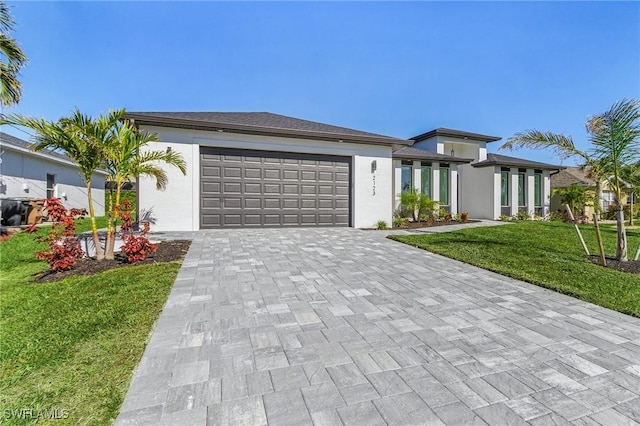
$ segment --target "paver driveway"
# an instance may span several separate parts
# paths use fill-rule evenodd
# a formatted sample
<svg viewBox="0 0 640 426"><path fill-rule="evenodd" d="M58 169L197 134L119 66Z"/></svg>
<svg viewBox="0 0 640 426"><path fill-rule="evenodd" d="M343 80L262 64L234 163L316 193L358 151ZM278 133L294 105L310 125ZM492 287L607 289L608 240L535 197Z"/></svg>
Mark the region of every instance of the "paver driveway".
<svg viewBox="0 0 640 426"><path fill-rule="evenodd" d="M635 424L640 421L640 320L385 239L381 233L346 229L265 229L198 232L132 382L116 424L221 424L270 425L485 424Z"/></svg>

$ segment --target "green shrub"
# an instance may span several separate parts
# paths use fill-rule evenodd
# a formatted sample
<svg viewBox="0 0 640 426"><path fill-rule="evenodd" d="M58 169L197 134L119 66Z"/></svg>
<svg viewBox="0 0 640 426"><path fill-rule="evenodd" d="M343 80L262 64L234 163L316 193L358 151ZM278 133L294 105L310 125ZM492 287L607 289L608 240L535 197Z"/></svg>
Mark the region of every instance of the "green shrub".
<svg viewBox="0 0 640 426"><path fill-rule="evenodd" d="M417 189L411 192L404 192L400 194L400 203L404 210L411 214L414 221L418 221L421 214L427 211L433 211L437 203L421 192Z"/></svg>
<svg viewBox="0 0 640 426"><path fill-rule="evenodd" d="M405 219L400 216L394 216L392 220L392 224L393 228L399 228L403 227L404 220Z"/></svg>
<svg viewBox="0 0 640 426"><path fill-rule="evenodd" d="M381 220L379 221L378 221L376 225L376 229L380 230L384 230L388 229L388 226L386 222L387 221Z"/></svg>

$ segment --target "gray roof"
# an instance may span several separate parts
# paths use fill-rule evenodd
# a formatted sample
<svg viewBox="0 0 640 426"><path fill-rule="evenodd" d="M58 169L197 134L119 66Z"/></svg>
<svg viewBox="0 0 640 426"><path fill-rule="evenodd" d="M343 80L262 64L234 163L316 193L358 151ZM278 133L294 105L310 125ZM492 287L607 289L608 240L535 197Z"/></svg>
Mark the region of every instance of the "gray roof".
<svg viewBox="0 0 640 426"><path fill-rule="evenodd" d="M392 157L399 159L409 159L424 160L447 163L469 163L473 161L473 159L469 159L445 155L413 147L404 147L393 151Z"/></svg>
<svg viewBox="0 0 640 426"><path fill-rule="evenodd" d="M291 137L300 137L309 139L392 145L411 145L412 141L341 127L265 112L127 112L124 118L132 120L137 124L205 130L227 131L233 133Z"/></svg>
<svg viewBox="0 0 640 426"><path fill-rule="evenodd" d="M7 147L11 147L11 146L28 150L34 155L41 157L49 158L54 161L67 163L75 167L77 167L76 163L71 158L66 155L46 148L39 151L33 151L34 144L0 131L0 145ZM106 171L98 169L95 173L106 175Z"/></svg>
<svg viewBox="0 0 640 426"><path fill-rule="evenodd" d="M555 174L551 176L551 187L568 187L573 184L577 184L578 186L591 187L595 187L596 183L594 180L586 176L585 172L578 167L567 167L566 169L562 170Z"/></svg>
<svg viewBox="0 0 640 426"><path fill-rule="evenodd" d="M14 146L27 149L33 151L34 144L21 139L3 132L0 132L0 142L4 145ZM63 154L53 151L49 149L45 149L38 152L46 156L49 156L68 161L72 161L69 157Z"/></svg>
<svg viewBox="0 0 640 426"><path fill-rule="evenodd" d="M445 128L441 127L430 131L411 138L417 142L435 137L437 136L452 137L460 139L467 139L486 142L490 142L497 141L501 139L501 137L485 135L481 134Z"/></svg>
<svg viewBox="0 0 640 426"><path fill-rule="evenodd" d="M496 154L487 154L487 159L483 161L471 164L475 167L502 166L525 168L530 168L550 170L561 170L566 168L566 167L537 162L514 157L507 156Z"/></svg>

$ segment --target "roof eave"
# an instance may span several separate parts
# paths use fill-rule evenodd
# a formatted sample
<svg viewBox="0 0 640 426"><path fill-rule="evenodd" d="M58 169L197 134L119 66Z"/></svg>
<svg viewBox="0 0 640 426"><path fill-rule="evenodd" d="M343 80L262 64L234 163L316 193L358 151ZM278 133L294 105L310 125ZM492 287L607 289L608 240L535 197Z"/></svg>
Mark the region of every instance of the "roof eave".
<svg viewBox="0 0 640 426"><path fill-rule="evenodd" d="M504 162L488 161L481 161L483 162L473 163L471 165L477 168L497 166L504 167L530 168L546 170L563 170L568 167L563 166L559 166L540 164L531 164L525 165L521 164Z"/></svg>
<svg viewBox="0 0 640 426"><path fill-rule="evenodd" d="M434 157L414 155L409 154L407 155L397 154L392 154L392 159L405 159L422 160L435 162L446 163L450 163L465 164L470 163L475 160L466 158L454 157Z"/></svg>
<svg viewBox="0 0 640 426"><path fill-rule="evenodd" d="M138 125L143 125L211 131L217 131L233 133L248 134L282 137L294 137L307 139L331 141L336 142L347 142L364 144L387 145L399 145L408 146L414 143L412 140L406 140L373 136L360 136L344 134L285 129L214 122L205 122L198 120L191 120L182 118L160 117L151 117L141 114L129 113L125 113L124 118L132 120Z"/></svg>
<svg viewBox="0 0 640 426"><path fill-rule="evenodd" d="M50 155L46 152L38 151L33 150L26 147L16 145L6 141L2 141L1 147L23 154L31 155L34 157L39 158L74 167L74 168L78 168L77 164L70 159L58 157L59 156ZM108 172L98 169L93 173L108 176Z"/></svg>
<svg viewBox="0 0 640 426"><path fill-rule="evenodd" d="M466 134L453 131L439 129L435 129L428 132L419 135L411 138L417 142L418 142L432 138L438 136L448 137L452 137L460 139L467 139L484 142L493 142L498 141L502 139L501 137L477 134Z"/></svg>

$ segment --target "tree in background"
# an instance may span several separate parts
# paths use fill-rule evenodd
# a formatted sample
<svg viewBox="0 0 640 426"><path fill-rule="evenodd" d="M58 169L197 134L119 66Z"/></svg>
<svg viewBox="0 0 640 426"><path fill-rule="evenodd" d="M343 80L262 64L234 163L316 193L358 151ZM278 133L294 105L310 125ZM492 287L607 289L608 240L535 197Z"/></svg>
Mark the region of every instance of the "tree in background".
<svg viewBox="0 0 640 426"><path fill-rule="evenodd" d="M562 205L568 205L576 217L576 220L579 214L583 216L586 205L592 203L594 198L593 191L586 187L574 183L569 186L564 188L555 188L554 193L560 195L560 201Z"/></svg>
<svg viewBox="0 0 640 426"><path fill-rule="evenodd" d="M14 30L15 23L12 19L10 14L9 7L3 0L0 0L0 86L0 106L4 107L8 107L16 104L20 101L22 93L22 87L20 82L17 77L21 68L26 64L27 58L15 40L8 35Z"/></svg>
<svg viewBox="0 0 640 426"><path fill-rule="evenodd" d="M629 100L625 99L615 103L608 111L591 117L587 123L587 129L590 134L590 141L593 147L593 152L603 169L609 176L609 183L613 191L618 210L616 219L618 236L616 250L616 259L624 261L628 260L628 250L624 219L624 207L622 203L626 185L622 178L624 171L628 168L633 168L640 157L640 100L635 99Z"/></svg>

